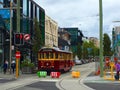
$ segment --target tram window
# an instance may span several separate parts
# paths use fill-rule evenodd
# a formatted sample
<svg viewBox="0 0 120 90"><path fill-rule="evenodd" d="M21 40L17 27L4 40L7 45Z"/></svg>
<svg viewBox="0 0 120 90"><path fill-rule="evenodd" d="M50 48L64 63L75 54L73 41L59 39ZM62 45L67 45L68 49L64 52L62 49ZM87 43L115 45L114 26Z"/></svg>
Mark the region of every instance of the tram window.
<svg viewBox="0 0 120 90"><path fill-rule="evenodd" d="M49 53L46 53L46 57L48 60L49 56Z"/></svg>
<svg viewBox="0 0 120 90"><path fill-rule="evenodd" d="M62 54L63 58L64 60L64 54Z"/></svg>
<svg viewBox="0 0 120 90"><path fill-rule="evenodd" d="M63 54L65 55L64 58L65 59L67 59L67 54Z"/></svg>
<svg viewBox="0 0 120 90"><path fill-rule="evenodd" d="M50 58L53 58L53 53L50 53Z"/></svg>
<svg viewBox="0 0 120 90"><path fill-rule="evenodd" d="M68 54L68 58L70 61L70 54Z"/></svg>
<svg viewBox="0 0 120 90"><path fill-rule="evenodd" d="M67 54L67 59L69 59L69 54Z"/></svg>
<svg viewBox="0 0 120 90"><path fill-rule="evenodd" d="M43 60L44 56L44 53L41 53L41 57Z"/></svg>
<svg viewBox="0 0 120 90"><path fill-rule="evenodd" d="M56 59L58 59L58 53L56 53L55 56Z"/></svg>
<svg viewBox="0 0 120 90"><path fill-rule="evenodd" d="M69 60L69 53L68 56L67 54L68 58L67 59Z"/></svg>
<svg viewBox="0 0 120 90"><path fill-rule="evenodd" d="M39 53L38 58L41 59L41 53Z"/></svg>
<svg viewBox="0 0 120 90"><path fill-rule="evenodd" d="M62 59L62 53L60 53L60 59Z"/></svg>

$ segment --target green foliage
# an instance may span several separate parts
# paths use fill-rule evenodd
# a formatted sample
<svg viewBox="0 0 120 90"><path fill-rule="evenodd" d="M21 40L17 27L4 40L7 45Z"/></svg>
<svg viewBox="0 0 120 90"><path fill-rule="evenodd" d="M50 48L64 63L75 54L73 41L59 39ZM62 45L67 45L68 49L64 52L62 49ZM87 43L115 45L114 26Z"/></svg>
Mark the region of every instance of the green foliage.
<svg viewBox="0 0 120 90"><path fill-rule="evenodd" d="M111 41L108 35L108 34L105 33L104 35L103 42L103 52L104 56L111 56L112 54L111 45Z"/></svg>
<svg viewBox="0 0 120 90"><path fill-rule="evenodd" d="M34 63L30 62L30 60L29 59L25 59L23 62L22 60L21 67L34 67Z"/></svg>
<svg viewBox="0 0 120 90"><path fill-rule="evenodd" d="M90 41L91 42L84 42L82 46L82 58L85 59L91 57L89 56L95 57L93 56L98 56L99 54L99 48L94 45L94 43Z"/></svg>
<svg viewBox="0 0 120 90"><path fill-rule="evenodd" d="M35 25L34 23L34 34L33 47L32 48L34 53L37 54L39 50L43 45L42 32L41 32L39 23L36 18L34 21Z"/></svg>
<svg viewBox="0 0 120 90"><path fill-rule="evenodd" d="M82 57L82 48L80 43L78 43L77 48L77 55L80 60Z"/></svg>

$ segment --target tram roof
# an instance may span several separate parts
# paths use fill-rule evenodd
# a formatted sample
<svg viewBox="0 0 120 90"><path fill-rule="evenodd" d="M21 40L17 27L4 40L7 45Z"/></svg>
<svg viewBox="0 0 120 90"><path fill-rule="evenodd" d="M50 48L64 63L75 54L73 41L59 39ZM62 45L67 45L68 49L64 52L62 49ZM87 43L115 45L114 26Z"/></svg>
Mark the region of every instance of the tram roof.
<svg viewBox="0 0 120 90"><path fill-rule="evenodd" d="M56 51L59 52L72 53L71 51L60 50L59 48L55 47L43 47L38 51L49 49L50 50L51 49Z"/></svg>

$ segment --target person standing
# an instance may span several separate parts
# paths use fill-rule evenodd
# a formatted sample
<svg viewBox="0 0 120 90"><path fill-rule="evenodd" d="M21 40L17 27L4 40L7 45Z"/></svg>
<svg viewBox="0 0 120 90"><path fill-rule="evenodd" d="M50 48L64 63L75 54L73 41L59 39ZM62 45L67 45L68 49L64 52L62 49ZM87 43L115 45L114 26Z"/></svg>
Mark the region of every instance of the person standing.
<svg viewBox="0 0 120 90"><path fill-rule="evenodd" d="M120 60L118 60L115 65L116 71L115 79L118 80L119 80L119 76L120 68Z"/></svg>
<svg viewBox="0 0 120 90"><path fill-rule="evenodd" d="M8 66L8 61L5 61L3 66L3 70L4 74L6 74Z"/></svg>
<svg viewBox="0 0 120 90"><path fill-rule="evenodd" d="M11 66L13 74L14 74L16 65L14 60L13 62L12 60Z"/></svg>

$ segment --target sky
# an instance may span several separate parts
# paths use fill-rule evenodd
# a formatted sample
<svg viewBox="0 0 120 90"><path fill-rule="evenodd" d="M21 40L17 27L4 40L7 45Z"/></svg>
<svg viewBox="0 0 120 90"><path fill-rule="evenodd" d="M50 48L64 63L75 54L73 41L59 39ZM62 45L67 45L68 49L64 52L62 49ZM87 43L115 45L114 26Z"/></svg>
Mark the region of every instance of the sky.
<svg viewBox="0 0 120 90"><path fill-rule="evenodd" d="M62 28L67 27L77 27L83 32L84 36L91 37L95 37L99 38L99 0L33 0L42 7L45 11L46 15L47 15L52 18L52 19L58 23L58 26ZM120 22L113 22L116 21L120 21L120 0L102 0L102 2L103 8L102 6L103 12L103 33L107 33L111 38L112 32L112 28L115 26L119 26L120 24Z"/></svg>

